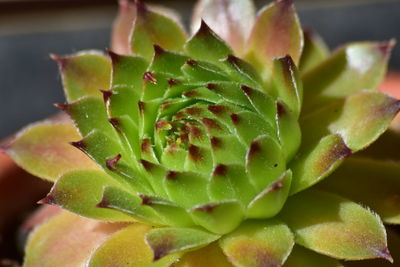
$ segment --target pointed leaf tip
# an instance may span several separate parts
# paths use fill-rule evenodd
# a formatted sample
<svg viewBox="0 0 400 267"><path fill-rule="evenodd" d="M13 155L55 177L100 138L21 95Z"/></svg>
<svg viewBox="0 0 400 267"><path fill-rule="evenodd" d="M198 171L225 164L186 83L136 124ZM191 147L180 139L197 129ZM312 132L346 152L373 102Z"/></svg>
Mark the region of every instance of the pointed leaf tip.
<svg viewBox="0 0 400 267"><path fill-rule="evenodd" d="M67 62L67 57L65 56L61 56L53 54L50 54L50 58L55 61L61 70L63 70L64 69Z"/></svg>
<svg viewBox="0 0 400 267"><path fill-rule="evenodd" d="M123 155L119 154L114 157L109 159L106 159L106 164L107 168L113 171L116 170L116 165L121 158L122 156Z"/></svg>
<svg viewBox="0 0 400 267"><path fill-rule="evenodd" d="M69 142L70 146L71 145L84 152L85 152L86 145L85 144L83 140L79 140L81 141Z"/></svg>
<svg viewBox="0 0 400 267"><path fill-rule="evenodd" d="M156 84L157 82L157 80L152 72L145 72L143 76L143 80L144 79L152 83Z"/></svg>
<svg viewBox="0 0 400 267"><path fill-rule="evenodd" d="M103 95L103 99L104 103L108 103L110 98L113 94L114 93L110 90L99 89L99 90Z"/></svg>
<svg viewBox="0 0 400 267"><path fill-rule="evenodd" d="M51 191L47 196L38 201L37 200L37 204L42 204L55 205L57 204L55 199L54 198L51 194Z"/></svg>
<svg viewBox="0 0 400 267"><path fill-rule="evenodd" d="M384 56L384 57L388 57L390 54L395 44L396 43L394 39L392 39L390 40L385 42L379 43L377 44L377 48L381 51Z"/></svg>
<svg viewBox="0 0 400 267"><path fill-rule="evenodd" d="M70 104L54 103L53 105L59 109L64 112L68 112L68 108L70 105Z"/></svg>
<svg viewBox="0 0 400 267"><path fill-rule="evenodd" d="M379 251L378 256L379 254L381 258L386 260L393 264L394 261L392 256L388 248L389 247L385 247L383 250Z"/></svg>

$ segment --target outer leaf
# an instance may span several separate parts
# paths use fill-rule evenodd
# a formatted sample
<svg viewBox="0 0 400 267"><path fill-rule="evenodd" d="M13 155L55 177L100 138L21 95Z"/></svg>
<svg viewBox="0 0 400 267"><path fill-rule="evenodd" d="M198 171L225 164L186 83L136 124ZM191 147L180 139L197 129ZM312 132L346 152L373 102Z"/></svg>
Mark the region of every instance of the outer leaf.
<svg viewBox="0 0 400 267"><path fill-rule="evenodd" d="M385 223L400 224L400 194L400 167L398 163L380 161L368 159L354 158L350 158L344 162L342 166L320 185L322 189L336 193L353 200L367 205L379 214Z"/></svg>
<svg viewBox="0 0 400 267"><path fill-rule="evenodd" d="M151 250L145 242L145 235L153 228L149 225L140 224L136 223L127 227L116 233L99 246L90 258L88 265L90 267L117 266L120 267L145 267L152 266L157 267L170 266L177 260L178 254L174 254L163 258L156 262L153 262L153 254Z"/></svg>
<svg viewBox="0 0 400 267"><path fill-rule="evenodd" d="M311 30L307 29L308 30L304 30L304 48L300 60L299 67L300 73L304 73L316 66L324 60L329 57L329 50L327 46L319 35L315 32Z"/></svg>
<svg viewBox="0 0 400 267"><path fill-rule="evenodd" d="M98 89L108 89L110 85L111 67L111 63L109 59L101 53L96 51L83 51L76 54L65 56L58 56L52 55L52 57L58 64L62 78L65 94L68 102L74 101L83 96L92 95L98 97L102 97Z"/></svg>
<svg viewBox="0 0 400 267"><path fill-rule="evenodd" d="M373 143L364 150L360 151L357 155L362 157L366 157L375 159L380 160L390 160L400 162L400 154L397 149L392 149L395 148L400 147L400 131L395 131L392 126L394 121L392 122L390 128L384 133ZM398 117L400 118L398 114L394 120Z"/></svg>
<svg viewBox="0 0 400 267"><path fill-rule="evenodd" d="M176 265L176 267L201 267L205 266L212 267L233 267L233 265L229 262L227 258L223 253L221 249L218 245L219 244L215 242L205 247L189 252L185 253Z"/></svg>
<svg viewBox="0 0 400 267"><path fill-rule="evenodd" d="M296 192L305 188L317 182L325 177L340 164L340 160L361 149L366 147L378 138L388 127L392 119L400 108L400 101L391 98L381 93L372 91L363 91L349 97L343 101L339 101L303 118L302 124L303 134L302 146L297 158L292 163L292 167L294 174L294 185L290 191ZM315 166L309 169L306 162ZM329 145L325 147L324 143Z"/></svg>
<svg viewBox="0 0 400 267"><path fill-rule="evenodd" d="M181 25L178 24L174 19L151 10L140 1L136 1L137 15L134 25L131 37L131 48L133 53L141 55L150 61L153 55L153 45L156 44L166 49L177 51L181 51L186 39L186 35Z"/></svg>
<svg viewBox="0 0 400 267"><path fill-rule="evenodd" d="M289 226L294 231L296 243L320 253L339 259L354 260L377 258L382 258L392 261L387 245L385 229L379 217L368 210L348 200L332 194L316 191L306 191L306 192L290 197L281 213L281 217Z"/></svg>
<svg viewBox="0 0 400 267"><path fill-rule="evenodd" d="M216 64L219 64L219 61L228 57L228 55L233 53L230 47L214 32L209 27L203 20L199 29L196 33L185 45L185 49L189 56L193 57L195 59L210 61Z"/></svg>
<svg viewBox="0 0 400 267"><path fill-rule="evenodd" d="M112 50L118 53L125 54L129 54L130 52L129 37L134 20L136 16L136 10L135 6L131 4L128 0L119 0L119 11L117 17L114 22L111 38L111 46Z"/></svg>
<svg viewBox="0 0 400 267"><path fill-rule="evenodd" d="M33 232L29 238L25 251L24 266L39 266L43 267L66 266L82 266L85 264L93 250L103 241L108 237L126 225L115 223L105 223L77 216L67 212L64 212L52 218Z"/></svg>
<svg viewBox="0 0 400 267"><path fill-rule="evenodd" d="M345 97L365 89L377 89L384 77L391 48L394 44L392 41L385 43L352 43L338 50L326 60L308 72L303 76L304 96L304 101L303 116L325 105L333 100Z"/></svg>
<svg viewBox="0 0 400 267"><path fill-rule="evenodd" d="M236 266L252 266L256 267L261 266L281 266L289 255L294 244L293 235L286 225L277 221L267 221L246 221L237 229L229 234L220 239L220 245L228 259L231 262Z"/></svg>
<svg viewBox="0 0 400 267"><path fill-rule="evenodd" d="M388 238L388 243L392 252L394 260L394 263L391 263L382 259L365 260L361 261L356 261L346 262L346 267L392 267L396 265L400 262L400 237L398 231L395 230L397 229L387 228Z"/></svg>
<svg viewBox="0 0 400 267"><path fill-rule="evenodd" d="M117 211L98 208L96 206L102 198L103 187L107 185L113 185L118 186L118 183L111 177L101 171L94 171L80 170L66 173L58 179L47 196L39 202L59 206L76 214L91 218L109 221L133 221L132 217Z"/></svg>
<svg viewBox="0 0 400 267"><path fill-rule="evenodd" d="M250 32L254 22L255 13L255 9L252 1L248 0L241 1L229 0L201 0L203 1L198 1L195 7L191 28L192 28L192 33L196 32L200 25L202 19L223 39L239 54L243 54L248 34Z"/></svg>
<svg viewBox="0 0 400 267"><path fill-rule="evenodd" d="M75 148L71 146L68 142L79 140L80 136L73 125L69 124L35 124L23 129L11 144L4 148L6 152L15 162L26 170L35 175L50 181L56 180L59 176L68 171L82 169L98 169L97 165L81 152Z"/></svg>
<svg viewBox="0 0 400 267"><path fill-rule="evenodd" d="M267 73L271 65L273 57L280 57L290 55L296 64L298 64L303 46L303 34L292 0L279 0L263 8L259 13L257 17L248 41L248 53L247 58L259 69Z"/></svg>
<svg viewBox="0 0 400 267"><path fill-rule="evenodd" d="M146 235L146 241L150 247L153 251L154 256L154 260L156 261L169 254L178 252L182 252L203 247L214 241L220 237L217 235L211 234L202 230L191 228L170 228L164 228L154 229Z"/></svg>
<svg viewBox="0 0 400 267"><path fill-rule="evenodd" d="M322 267L320 266L329 267L344 267L340 262L335 259L316 253L310 250L304 248L300 246L296 245L293 249L290 255L284 265L284 267ZM348 266L348 262L346 262L346 266Z"/></svg>

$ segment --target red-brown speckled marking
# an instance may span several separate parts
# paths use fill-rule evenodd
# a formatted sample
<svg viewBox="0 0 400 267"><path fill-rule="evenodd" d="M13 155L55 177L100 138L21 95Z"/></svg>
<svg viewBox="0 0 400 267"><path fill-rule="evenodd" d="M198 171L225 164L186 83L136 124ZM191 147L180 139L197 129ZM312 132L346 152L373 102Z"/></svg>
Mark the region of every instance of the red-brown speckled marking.
<svg viewBox="0 0 400 267"><path fill-rule="evenodd" d="M116 170L116 165L121 158L122 156L123 155L119 154L114 157L109 159L106 159L106 167L111 170L113 171Z"/></svg>
<svg viewBox="0 0 400 267"><path fill-rule="evenodd" d="M200 149L199 147L194 145L190 145L189 148L189 152L188 150L190 158L191 159L196 162L201 161L203 158L202 153L201 155Z"/></svg>

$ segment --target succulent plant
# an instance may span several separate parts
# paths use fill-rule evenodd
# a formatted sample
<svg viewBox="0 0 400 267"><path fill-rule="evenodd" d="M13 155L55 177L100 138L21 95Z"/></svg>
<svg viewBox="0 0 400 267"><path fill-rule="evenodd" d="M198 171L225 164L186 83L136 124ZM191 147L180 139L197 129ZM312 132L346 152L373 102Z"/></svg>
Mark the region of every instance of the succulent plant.
<svg viewBox="0 0 400 267"><path fill-rule="evenodd" d="M399 132L390 131L372 145L387 129L400 107L400 102L376 90L384 76L393 42L360 42L347 44L330 54L318 35L302 30L291 0L279 0L263 8L256 17L251 0L202 0L197 3L192 24L193 35L188 38L175 13L158 7L147 6L139 1L132 3L121 1L120 15L114 27L112 50L106 55L96 51L85 51L66 56L53 56L60 69L68 104L57 104L73 121L47 121L28 126L4 149L19 165L35 175L55 183L50 192L40 203L55 205L65 209L34 230L26 245L25 266L329 266L340 266L340 260L359 260L381 258L391 261L384 224L400 223L399 193L400 187L400 165L388 160L398 160L392 146L399 143ZM368 205L373 211L358 202Z"/></svg>

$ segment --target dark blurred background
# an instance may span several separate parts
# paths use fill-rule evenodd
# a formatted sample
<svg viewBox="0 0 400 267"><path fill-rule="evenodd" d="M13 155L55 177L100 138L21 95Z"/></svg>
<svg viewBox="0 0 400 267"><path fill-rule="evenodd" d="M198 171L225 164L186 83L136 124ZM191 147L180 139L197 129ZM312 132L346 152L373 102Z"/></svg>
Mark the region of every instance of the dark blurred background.
<svg viewBox="0 0 400 267"><path fill-rule="evenodd" d="M56 65L48 56L49 53L62 54L68 54L83 49L103 49L109 46L109 35L112 22L117 10L117 0L60 0L46 1L32 0L28 1L8 0L0 0L0 139L11 134L30 122L44 118L58 111L51 104L64 101L60 79ZM400 1L378 0L296 0L296 5L303 25L314 29L320 33L331 48L346 42L361 40L384 40L395 38L400 41ZM190 11L194 2L186 0L175 0L153 1L148 1L176 8L183 16L184 21L188 26ZM400 70L400 46L394 49L390 66L391 70ZM255 1L259 7L270 1Z"/></svg>

